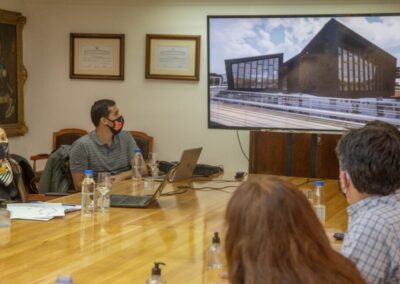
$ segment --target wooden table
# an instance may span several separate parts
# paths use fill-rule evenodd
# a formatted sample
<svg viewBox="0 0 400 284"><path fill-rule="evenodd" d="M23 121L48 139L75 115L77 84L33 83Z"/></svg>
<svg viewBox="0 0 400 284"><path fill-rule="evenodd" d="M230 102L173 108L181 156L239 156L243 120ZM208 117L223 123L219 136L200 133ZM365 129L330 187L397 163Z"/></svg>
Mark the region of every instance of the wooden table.
<svg viewBox="0 0 400 284"><path fill-rule="evenodd" d="M0 283L54 283L58 274L71 273L76 283L144 283L149 276L154 261L161 261L167 264L163 269L163 274L169 283L207 283L210 277L205 266L206 251L214 231L223 232L223 217L226 205L235 188L225 190L201 191L189 190L182 194L171 196L162 196L157 203L147 209L112 208L107 214L98 213L92 217L81 217L80 212L69 213L63 218L54 219L47 222L35 221L12 220L11 229L0 231ZM328 199L326 227L330 230L344 230L347 224L346 201L337 191L337 181L327 181L325 187ZM194 182L190 184L195 187L205 186L222 187L228 185L238 186L238 182L225 182L214 180L210 182ZM135 191L129 180L113 186L112 193L131 193ZM61 202L79 204L80 193L56 200ZM287 178L296 185L304 182L305 178ZM167 191L178 190L177 185L168 185ZM312 187L310 183L300 187ZM218 179L230 178L226 176Z"/></svg>

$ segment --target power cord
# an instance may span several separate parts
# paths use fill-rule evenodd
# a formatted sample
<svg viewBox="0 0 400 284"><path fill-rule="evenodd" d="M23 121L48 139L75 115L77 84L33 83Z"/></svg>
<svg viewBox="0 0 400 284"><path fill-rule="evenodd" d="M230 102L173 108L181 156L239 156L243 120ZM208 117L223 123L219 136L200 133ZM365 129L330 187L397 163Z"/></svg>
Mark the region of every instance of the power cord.
<svg viewBox="0 0 400 284"><path fill-rule="evenodd" d="M237 131L236 129L237 138L241 151L244 156L247 160L248 161L249 161L249 157L248 157L243 149L240 138L239 133L238 129Z"/></svg>
<svg viewBox="0 0 400 284"><path fill-rule="evenodd" d="M235 185L219 187L194 187L186 185L187 186L183 185L177 187L181 190L177 190L161 194L161 196L170 196L177 195L185 193L189 190L200 191L222 191L222 192L231 194L233 192L229 191L228 191L224 189L231 188L237 188L237 186Z"/></svg>
<svg viewBox="0 0 400 284"><path fill-rule="evenodd" d="M177 190L165 193L162 193L161 196L170 196L182 194L186 193L186 192L190 189L186 188L183 190Z"/></svg>
<svg viewBox="0 0 400 284"><path fill-rule="evenodd" d="M197 191L216 191L214 190L222 191L227 193L231 193L230 191L226 191L223 189L232 188L237 188L237 186L235 185L227 185L229 186L215 187L210 187L206 186L204 187L200 187L182 186L178 186L178 188L185 189L191 189Z"/></svg>

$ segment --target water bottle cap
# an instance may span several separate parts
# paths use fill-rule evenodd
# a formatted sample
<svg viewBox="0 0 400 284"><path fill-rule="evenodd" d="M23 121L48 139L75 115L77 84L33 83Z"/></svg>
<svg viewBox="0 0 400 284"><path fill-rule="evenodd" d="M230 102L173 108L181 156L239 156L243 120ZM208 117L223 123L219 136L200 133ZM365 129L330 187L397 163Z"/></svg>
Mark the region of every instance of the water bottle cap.
<svg viewBox="0 0 400 284"><path fill-rule="evenodd" d="M57 283L61 283L65 284L69 283L71 284L73 283L73 279L71 275L58 275L56 281Z"/></svg>
<svg viewBox="0 0 400 284"><path fill-rule="evenodd" d="M141 151L139 147L135 147L134 149L134 153L141 153Z"/></svg>
<svg viewBox="0 0 400 284"><path fill-rule="evenodd" d="M89 169L88 169L87 170L86 169L84 173L86 174L84 175L93 175L93 170Z"/></svg>
<svg viewBox="0 0 400 284"><path fill-rule="evenodd" d="M324 181L315 181L314 184L315 186L320 187L324 186Z"/></svg>

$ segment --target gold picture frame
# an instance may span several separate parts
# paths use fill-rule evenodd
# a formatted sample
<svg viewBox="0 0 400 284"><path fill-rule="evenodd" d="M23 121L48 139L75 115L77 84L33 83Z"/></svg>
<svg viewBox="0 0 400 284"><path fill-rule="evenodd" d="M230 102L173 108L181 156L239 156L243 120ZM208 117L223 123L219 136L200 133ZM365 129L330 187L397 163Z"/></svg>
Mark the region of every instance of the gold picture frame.
<svg viewBox="0 0 400 284"><path fill-rule="evenodd" d="M23 64L22 41L22 32L26 19L21 13L3 10L0 10L0 127L3 128L9 137L24 135L28 130L24 121L24 99L23 88L27 77L27 73Z"/></svg>
<svg viewBox="0 0 400 284"><path fill-rule="evenodd" d="M199 81L200 49L200 45L201 37L197 35L172 35L146 34L146 53L145 74L145 78L152 79L186 80Z"/></svg>
<svg viewBox="0 0 400 284"><path fill-rule="evenodd" d="M117 80L124 80L124 44L125 38L124 34L105 34L83 33L70 33L70 78L75 79L94 79Z"/></svg>

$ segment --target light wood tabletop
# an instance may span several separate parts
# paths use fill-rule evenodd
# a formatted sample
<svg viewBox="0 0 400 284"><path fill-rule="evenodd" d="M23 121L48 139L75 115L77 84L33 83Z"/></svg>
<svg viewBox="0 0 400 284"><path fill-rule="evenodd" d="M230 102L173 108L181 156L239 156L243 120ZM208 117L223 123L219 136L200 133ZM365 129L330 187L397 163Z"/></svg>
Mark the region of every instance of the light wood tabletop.
<svg viewBox="0 0 400 284"><path fill-rule="evenodd" d="M37 221L12 220L11 229L0 229L0 283L54 283L58 274L72 274L75 283L144 283L149 276L154 262L161 261L166 263L162 273L169 283L208 283L211 279L205 263L206 252L214 231L224 232L224 213L226 205L239 182L235 182L232 175L225 175L211 181L195 181L187 184L194 188L207 187L221 188L230 185L234 187L221 190L212 189L196 190L189 189L181 194L161 197L148 209L111 208L109 213L97 213L92 217L84 217L78 212L68 213L65 217L53 219L47 222ZM325 189L327 198L327 218L326 225L327 231L344 231L347 225L346 202L344 198L337 190L337 180L326 181ZM140 191L132 185L130 180L113 185L112 194L132 194ZM80 204L80 194L75 194L54 200L58 202ZM303 189L312 187L312 183L303 178L286 178ZM177 187L186 183L168 184L165 192L185 190Z"/></svg>

